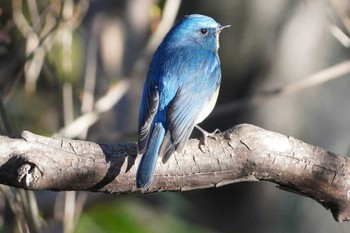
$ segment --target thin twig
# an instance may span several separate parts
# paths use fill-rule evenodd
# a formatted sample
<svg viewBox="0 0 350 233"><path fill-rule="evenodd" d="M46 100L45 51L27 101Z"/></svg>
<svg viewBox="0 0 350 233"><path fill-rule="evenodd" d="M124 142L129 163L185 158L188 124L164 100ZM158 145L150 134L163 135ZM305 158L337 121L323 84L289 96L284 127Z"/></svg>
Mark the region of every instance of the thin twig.
<svg viewBox="0 0 350 233"><path fill-rule="evenodd" d="M72 138L76 137L82 132L88 129L92 125L98 121L100 114L109 110L116 104L117 104L122 97L126 94L130 86L130 82L127 80L122 80L108 90L108 92L96 102L94 106L94 110L83 115L77 118L70 124L68 126L61 129L55 134L52 136L56 137L60 136Z"/></svg>
<svg viewBox="0 0 350 233"><path fill-rule="evenodd" d="M76 200L76 192L74 191L67 191L69 192L65 192L64 209L63 221L64 233L69 233L73 232L74 228L74 218L76 210L75 209L76 203L75 198Z"/></svg>
<svg viewBox="0 0 350 233"><path fill-rule="evenodd" d="M15 190L9 187L4 185L0 185L0 191L7 202L12 212L16 217L15 219L18 229L20 233L26 233L28 232L28 228L26 220L24 217L23 209L21 206L21 200L17 200L19 199L14 195L17 194L11 190Z"/></svg>
<svg viewBox="0 0 350 233"><path fill-rule="evenodd" d="M346 9L347 11L346 5L342 4L342 2L338 0L332 0L330 1L332 6L336 12L339 18L349 33L350 33L350 16L347 14ZM349 7L349 3L346 4L348 4L347 6Z"/></svg>
<svg viewBox="0 0 350 233"><path fill-rule="evenodd" d="M10 121L7 114L4 104L1 97L3 96L0 93L0 119L1 125L3 125L5 132L3 132L7 135L12 135L13 131L11 126Z"/></svg>
<svg viewBox="0 0 350 233"><path fill-rule="evenodd" d="M333 16L333 11L334 7L328 6L330 5L323 3L325 2L320 2L321 7L327 16L329 20L328 25L330 32L344 47L349 48L350 46L350 39L346 33L336 24L338 24L337 21ZM339 15L337 15L337 18L339 18Z"/></svg>
<svg viewBox="0 0 350 233"><path fill-rule="evenodd" d="M226 114L234 111L240 108L248 105L261 103L262 101L272 97L276 97L290 94L298 92L324 83L335 79L341 77L350 77L345 75L350 73L350 59L330 67L320 71L306 78L291 84L284 86L265 91L262 91L252 96L240 99L233 102L216 107L213 112L209 117L217 116Z"/></svg>
<svg viewBox="0 0 350 233"><path fill-rule="evenodd" d="M39 214L37 203L33 192L28 190L17 190L18 193L20 198L23 209L23 212L29 229L31 233L40 233L40 228L41 228L39 220L40 219Z"/></svg>
<svg viewBox="0 0 350 233"><path fill-rule="evenodd" d="M92 28L91 35L88 40L87 45L86 64L85 69L84 86L81 104L81 114L86 114L92 111L94 106L95 98L96 79L97 71L97 64L98 42L98 38L101 31L101 19L98 17L95 18ZM81 139L85 139L87 135L88 129L88 127L80 133L79 138Z"/></svg>
<svg viewBox="0 0 350 233"><path fill-rule="evenodd" d="M133 72L138 76L137 74L141 74L146 68L148 63L149 56L153 53L164 37L167 31L169 31L175 20L180 6L181 4L181 0L167 0L164 7L161 20L156 30L151 36L142 54L137 60L134 67L133 68Z"/></svg>

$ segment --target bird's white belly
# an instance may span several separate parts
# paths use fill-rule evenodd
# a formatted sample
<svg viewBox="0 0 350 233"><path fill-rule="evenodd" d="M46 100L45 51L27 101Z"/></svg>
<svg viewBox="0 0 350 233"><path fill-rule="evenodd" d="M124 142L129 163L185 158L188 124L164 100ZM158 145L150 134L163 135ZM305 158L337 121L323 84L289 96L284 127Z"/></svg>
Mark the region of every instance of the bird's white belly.
<svg viewBox="0 0 350 233"><path fill-rule="evenodd" d="M219 91L220 88L218 87L208 104L204 107L199 116L196 123L197 124L201 123L212 111L216 103L218 97Z"/></svg>

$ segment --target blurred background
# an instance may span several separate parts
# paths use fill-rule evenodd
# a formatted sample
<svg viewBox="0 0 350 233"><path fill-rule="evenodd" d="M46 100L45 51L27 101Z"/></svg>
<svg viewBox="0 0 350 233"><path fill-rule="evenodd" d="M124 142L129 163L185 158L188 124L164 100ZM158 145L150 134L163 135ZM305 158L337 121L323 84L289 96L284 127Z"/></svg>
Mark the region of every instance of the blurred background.
<svg viewBox="0 0 350 233"><path fill-rule="evenodd" d="M142 87L152 55L165 34L176 20L187 14L198 13L210 16L222 24L232 24L231 28L221 33L219 54L221 59L223 76L220 95L214 112L200 125L209 132L218 128L222 131L241 123L251 123L266 129L279 132L343 155L349 154L350 114L349 70L350 46L350 2L346 0L284 0L248 0L244 1L232 0L213 1L207 0L182 1L178 0L159 1L153 0L96 0L92 1L76 0L0 0L0 131L2 135L15 135L25 129L45 136L68 137L107 143L136 142L137 117ZM350 232L349 223L336 223L330 212L311 199L276 189L274 184L266 182L234 184L218 188L175 193L112 195L81 192L27 192L0 185L0 232L77 232L250 232L278 233L301 232ZM192 137L199 137L200 133L194 132ZM279 91L278 87L288 87Z"/></svg>

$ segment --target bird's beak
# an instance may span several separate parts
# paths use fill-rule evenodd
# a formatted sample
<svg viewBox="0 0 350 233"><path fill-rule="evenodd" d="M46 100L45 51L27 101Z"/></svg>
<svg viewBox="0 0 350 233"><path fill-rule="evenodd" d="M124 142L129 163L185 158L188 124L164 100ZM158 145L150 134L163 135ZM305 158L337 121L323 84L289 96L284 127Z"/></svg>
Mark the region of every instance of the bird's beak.
<svg viewBox="0 0 350 233"><path fill-rule="evenodd" d="M216 31L218 33L222 31L223 29L231 27L231 25L223 25L225 26L221 25L220 25Z"/></svg>

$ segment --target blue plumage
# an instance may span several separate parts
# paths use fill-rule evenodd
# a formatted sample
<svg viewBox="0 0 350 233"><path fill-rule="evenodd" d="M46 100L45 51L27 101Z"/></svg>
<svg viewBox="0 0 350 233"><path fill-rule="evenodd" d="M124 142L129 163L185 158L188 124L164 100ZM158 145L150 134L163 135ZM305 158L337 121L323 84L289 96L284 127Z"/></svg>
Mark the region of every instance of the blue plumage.
<svg viewBox="0 0 350 233"><path fill-rule="evenodd" d="M211 111L215 104L221 78L220 62L217 52L219 47L218 40L220 31L227 26L222 26L210 17L199 15L189 15L178 21L168 33L158 48L151 62L145 83L139 113L138 142L138 152L142 157L137 172L136 183L138 188L145 188L151 183L158 156L162 157L165 163L174 151L178 152L182 151L195 125L201 122Z"/></svg>

